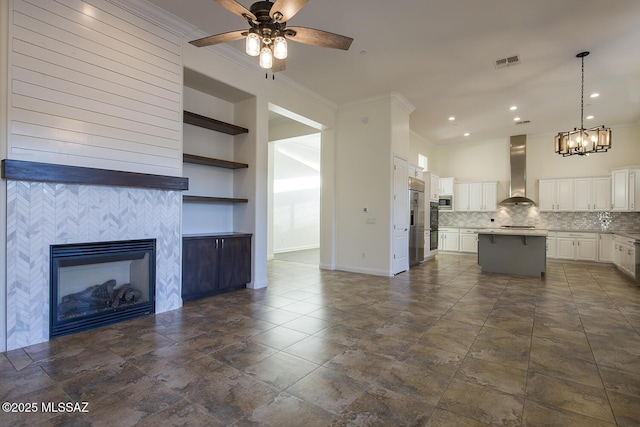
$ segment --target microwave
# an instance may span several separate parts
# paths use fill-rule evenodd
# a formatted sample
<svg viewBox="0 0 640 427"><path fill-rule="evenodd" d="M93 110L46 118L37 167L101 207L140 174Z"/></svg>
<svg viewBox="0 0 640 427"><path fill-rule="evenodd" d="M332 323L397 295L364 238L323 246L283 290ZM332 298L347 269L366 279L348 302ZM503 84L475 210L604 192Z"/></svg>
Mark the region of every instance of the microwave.
<svg viewBox="0 0 640 427"><path fill-rule="evenodd" d="M451 195L442 195L440 196L439 197L439 201L438 206L439 204L439 210L453 210L453 206L452 202L453 196Z"/></svg>

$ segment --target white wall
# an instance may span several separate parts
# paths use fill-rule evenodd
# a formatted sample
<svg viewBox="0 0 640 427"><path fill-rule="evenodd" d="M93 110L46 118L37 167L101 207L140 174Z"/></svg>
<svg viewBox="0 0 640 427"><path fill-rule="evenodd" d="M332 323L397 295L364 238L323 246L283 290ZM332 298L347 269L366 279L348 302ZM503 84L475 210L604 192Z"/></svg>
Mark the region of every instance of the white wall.
<svg viewBox="0 0 640 427"><path fill-rule="evenodd" d="M10 95L8 157L14 159L177 176L181 174L182 90L181 40L179 36L104 0L95 0L91 4L81 1L65 3L42 0L32 2L14 0L9 36Z"/></svg>
<svg viewBox="0 0 640 427"><path fill-rule="evenodd" d="M388 227L391 223L392 165L393 159L391 149L391 102L389 96L346 107L339 111L338 142L336 153L337 179L337 269L382 275L390 275L391 241ZM375 223L367 223L367 219L374 219ZM369 213L363 213L363 208L368 208Z"/></svg>
<svg viewBox="0 0 640 427"><path fill-rule="evenodd" d="M410 164L418 165L419 159L418 161L419 153L427 157L429 162L428 169L432 172L438 173L438 166L437 147L426 139L411 130L410 134L409 159L408 158Z"/></svg>
<svg viewBox="0 0 640 427"><path fill-rule="evenodd" d="M273 142L274 169L273 222L273 252L278 253L319 247L320 206L320 133L312 135Z"/></svg>

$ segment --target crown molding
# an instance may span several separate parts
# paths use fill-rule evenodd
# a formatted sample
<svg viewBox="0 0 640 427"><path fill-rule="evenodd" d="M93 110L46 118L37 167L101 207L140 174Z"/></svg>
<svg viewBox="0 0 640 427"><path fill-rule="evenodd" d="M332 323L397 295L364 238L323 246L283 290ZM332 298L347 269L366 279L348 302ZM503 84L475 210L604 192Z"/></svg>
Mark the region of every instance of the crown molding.
<svg viewBox="0 0 640 427"><path fill-rule="evenodd" d="M416 108L408 99L401 94L397 92L392 92L391 95L392 100L394 101L409 114L413 112Z"/></svg>
<svg viewBox="0 0 640 427"><path fill-rule="evenodd" d="M107 0L122 8L142 17L163 28L179 35L188 40L198 39L209 35L190 23L145 0ZM226 45L217 45L204 48L208 51L216 54L223 58L254 73L258 76L263 75L264 70L256 66L255 60L236 49ZM277 74L274 83L299 94L312 101L334 110L338 108L338 104L284 75Z"/></svg>

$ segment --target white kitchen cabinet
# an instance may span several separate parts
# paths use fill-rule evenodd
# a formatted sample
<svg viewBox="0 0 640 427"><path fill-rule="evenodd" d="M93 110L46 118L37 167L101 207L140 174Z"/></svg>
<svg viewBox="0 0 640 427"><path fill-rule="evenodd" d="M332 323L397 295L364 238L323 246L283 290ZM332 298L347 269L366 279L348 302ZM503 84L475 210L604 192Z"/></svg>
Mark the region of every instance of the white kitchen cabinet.
<svg viewBox="0 0 640 427"><path fill-rule="evenodd" d="M629 173L629 211L640 211L640 169L631 169Z"/></svg>
<svg viewBox="0 0 640 427"><path fill-rule="evenodd" d="M424 172L425 188L430 190L429 197L429 202L438 202L439 198L439 177L437 174L430 172Z"/></svg>
<svg viewBox="0 0 640 427"><path fill-rule="evenodd" d="M459 229L460 242L459 247L460 252L477 253L478 251L478 237L476 229Z"/></svg>
<svg viewBox="0 0 640 427"><path fill-rule="evenodd" d="M454 185L454 211L495 211L497 207L497 182L479 182L475 183L458 183Z"/></svg>
<svg viewBox="0 0 640 427"><path fill-rule="evenodd" d="M606 234L602 233L604 234L599 234L598 251L598 261L603 262L613 262L612 254L613 250L613 239L612 241L613 235L611 234Z"/></svg>
<svg viewBox="0 0 640 427"><path fill-rule="evenodd" d="M584 178L574 178L574 211L580 211L610 210L611 202L611 177L586 177Z"/></svg>
<svg viewBox="0 0 640 427"><path fill-rule="evenodd" d="M443 177L439 178L439 194L442 195L453 195L454 193L454 178L452 177Z"/></svg>
<svg viewBox="0 0 640 427"><path fill-rule="evenodd" d="M614 211L629 211L629 169L620 169L612 171L611 177L612 205L611 209Z"/></svg>
<svg viewBox="0 0 640 427"><path fill-rule="evenodd" d="M453 200L454 208L453 210L457 212L464 211L469 211L470 193L470 187L468 183L458 183L454 185L454 195Z"/></svg>
<svg viewBox="0 0 640 427"><path fill-rule="evenodd" d="M557 245L557 233L553 232L549 232L547 236L546 243L546 254L547 258L549 258L553 259L557 257L556 249Z"/></svg>
<svg viewBox="0 0 640 427"><path fill-rule="evenodd" d="M539 181L539 211L572 211L574 207L573 201L574 197L574 178L564 178L562 179L548 179Z"/></svg>
<svg viewBox="0 0 640 427"><path fill-rule="evenodd" d="M617 268L624 273L630 276L631 278L636 279L638 273L640 262L640 251L635 244L633 239L624 236L614 235L612 239L613 243L613 261Z"/></svg>
<svg viewBox="0 0 640 427"><path fill-rule="evenodd" d="M439 228L439 242L438 249L445 251L450 251L459 252L459 228Z"/></svg>
<svg viewBox="0 0 640 427"><path fill-rule="evenodd" d="M564 259L586 261L597 261L597 248L598 242L597 237L597 233L571 232L558 232L557 234L556 251L557 249L556 256L559 259Z"/></svg>
<svg viewBox="0 0 640 427"><path fill-rule="evenodd" d="M483 195L482 200L483 200L483 204L482 211L495 211L497 208L497 182L482 182Z"/></svg>

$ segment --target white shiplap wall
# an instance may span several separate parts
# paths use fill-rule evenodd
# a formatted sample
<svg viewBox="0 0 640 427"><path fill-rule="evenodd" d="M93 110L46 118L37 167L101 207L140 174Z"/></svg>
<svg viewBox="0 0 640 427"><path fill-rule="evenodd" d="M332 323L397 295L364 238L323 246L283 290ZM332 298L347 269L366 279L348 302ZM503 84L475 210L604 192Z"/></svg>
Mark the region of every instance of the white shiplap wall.
<svg viewBox="0 0 640 427"><path fill-rule="evenodd" d="M9 59L9 126L8 157L13 159L177 176L182 172L181 146L182 120L182 53L180 36L104 0L14 0L10 18Z"/></svg>

